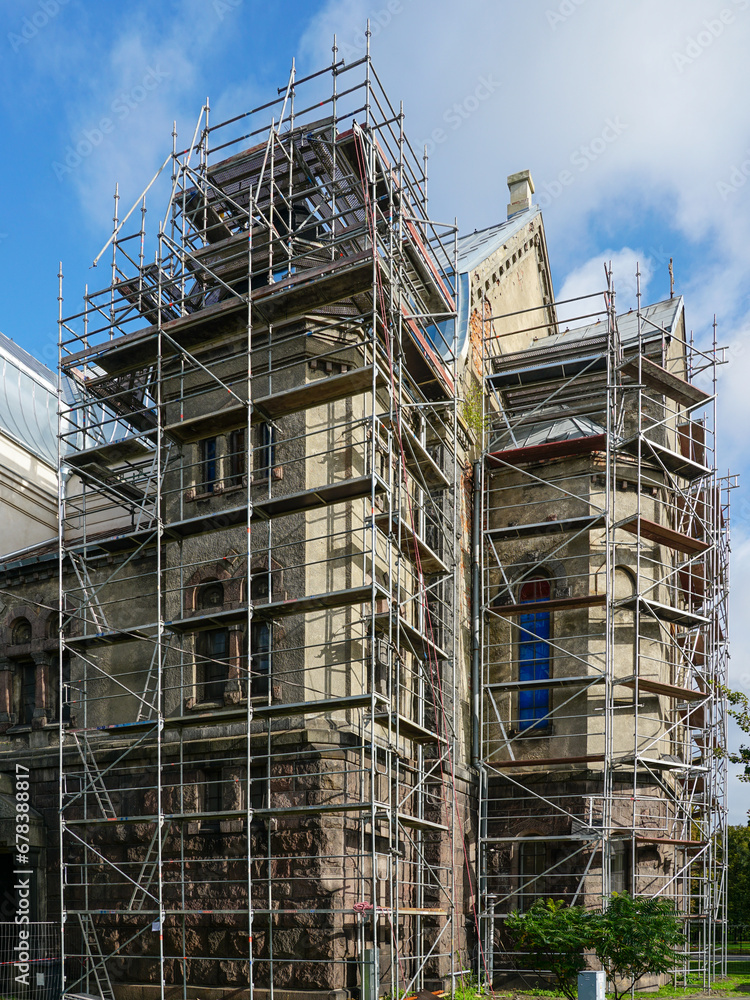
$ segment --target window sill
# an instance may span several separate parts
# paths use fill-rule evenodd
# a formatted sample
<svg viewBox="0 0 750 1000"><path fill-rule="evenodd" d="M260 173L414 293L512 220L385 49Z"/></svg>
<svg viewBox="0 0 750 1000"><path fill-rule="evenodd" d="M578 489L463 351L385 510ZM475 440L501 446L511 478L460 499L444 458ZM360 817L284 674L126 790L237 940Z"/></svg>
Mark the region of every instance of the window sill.
<svg viewBox="0 0 750 1000"><path fill-rule="evenodd" d="M210 836L214 837L236 835L244 832L245 828L244 820L219 820L216 824L209 822L208 824L204 821L188 824L187 834L191 836Z"/></svg>
<svg viewBox="0 0 750 1000"><path fill-rule="evenodd" d="M194 488L186 490L184 498L186 502L195 502L206 501L214 498L223 495L224 491L201 492L201 493L196 492Z"/></svg>
<svg viewBox="0 0 750 1000"><path fill-rule="evenodd" d="M3 734L8 736L21 735L34 732L49 733L57 732L59 728L59 721L52 721L40 726L14 724L5 729ZM71 725L68 721L63 724L63 729L68 730Z"/></svg>
<svg viewBox="0 0 750 1000"><path fill-rule="evenodd" d="M518 730L508 729L508 737L517 740L530 740L547 738L555 734L553 725L549 725L543 729L532 729Z"/></svg>
<svg viewBox="0 0 750 1000"><path fill-rule="evenodd" d="M213 490L198 492L196 487L188 488L183 494L185 502L205 502L215 498L238 493L250 487L268 486L269 480L276 481L283 479L283 468L279 467L272 470L272 476L264 475L256 475L248 482L243 476L243 482L227 486L220 483Z"/></svg>
<svg viewBox="0 0 750 1000"><path fill-rule="evenodd" d="M209 710L220 710L228 708L246 707L248 703L247 696L242 696L237 701L233 702L229 705L222 701L213 701L197 702L186 706L186 711L191 712L205 712ZM251 704L268 704L268 694L251 695Z"/></svg>

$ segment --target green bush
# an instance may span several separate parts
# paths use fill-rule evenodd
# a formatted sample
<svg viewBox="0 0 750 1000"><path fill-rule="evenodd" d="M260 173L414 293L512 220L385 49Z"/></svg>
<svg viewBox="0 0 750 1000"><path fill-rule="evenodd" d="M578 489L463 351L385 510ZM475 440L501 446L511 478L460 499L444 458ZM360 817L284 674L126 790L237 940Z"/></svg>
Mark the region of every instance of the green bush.
<svg viewBox="0 0 750 1000"><path fill-rule="evenodd" d="M512 912L506 922L506 927L518 948L528 953L531 965L538 971L549 968L561 990L569 1000L575 1000L577 993L577 973L587 967L583 952L592 946L592 931L595 914L580 907L568 907L564 901L538 900L524 913Z"/></svg>
<svg viewBox="0 0 750 1000"><path fill-rule="evenodd" d="M671 902L657 897L632 897L626 893L614 893L603 912L587 911L580 907L569 907L563 901L537 900L526 913L512 913L505 923L516 946L528 954L529 962L537 971L551 970L564 996L574 1000L577 993L577 973L586 968L585 951L593 950L606 973L617 1000L621 999L645 974L659 974L671 971L676 963L676 948L684 943L683 928Z"/></svg>
<svg viewBox="0 0 750 1000"><path fill-rule="evenodd" d="M607 910L597 916L597 929L595 937L595 952L612 985L616 1000L620 1000L644 975L672 972L677 960L675 949L684 943L684 935L681 923L671 901L657 897L632 897L626 893L616 894L611 897ZM618 979L623 985L622 989L617 988Z"/></svg>

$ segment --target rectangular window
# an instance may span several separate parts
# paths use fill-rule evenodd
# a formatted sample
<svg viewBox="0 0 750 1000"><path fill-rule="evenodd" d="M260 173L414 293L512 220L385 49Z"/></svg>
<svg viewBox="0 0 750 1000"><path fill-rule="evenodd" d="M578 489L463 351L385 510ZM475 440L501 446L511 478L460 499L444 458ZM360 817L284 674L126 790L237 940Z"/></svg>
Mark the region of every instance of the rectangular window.
<svg viewBox="0 0 750 1000"><path fill-rule="evenodd" d="M444 600L445 588L440 579L431 576L425 578L425 597L426 611L430 614L424 614L424 624L423 629L425 633L437 646L442 647L445 640L445 626L449 618L449 612Z"/></svg>
<svg viewBox="0 0 750 1000"><path fill-rule="evenodd" d="M443 513L444 490L432 490L425 498L423 537L428 546L438 557L442 558L445 524L442 519Z"/></svg>
<svg viewBox="0 0 750 1000"><path fill-rule="evenodd" d="M522 843L520 847L519 876L519 908L524 912L528 910L537 898L542 898L545 894L545 879L542 877L546 867L546 844L542 841L528 841Z"/></svg>
<svg viewBox="0 0 750 1000"><path fill-rule="evenodd" d="M229 634L227 629L214 629L203 633L199 639L199 654L202 661L202 679L200 700L210 702L222 701L228 678Z"/></svg>
<svg viewBox="0 0 750 1000"><path fill-rule="evenodd" d="M529 688L519 691L519 731L544 730L549 727L550 688L538 687L534 682L550 679L550 613L541 609L519 616L519 681L529 683ZM550 600L550 585L548 579L536 578L525 583L521 589L520 603L535 603Z"/></svg>
<svg viewBox="0 0 750 1000"><path fill-rule="evenodd" d="M59 683L59 661L56 657L50 664L49 671L49 681L47 711L47 722L58 721ZM70 724L70 704L71 700L70 687L70 655L66 650L62 657L62 722Z"/></svg>
<svg viewBox="0 0 750 1000"><path fill-rule="evenodd" d="M251 822L251 829L256 838L267 833L267 817L256 815L257 811L268 809L270 800L270 784L267 767L260 769L253 768L250 789L250 805L254 815ZM252 846L253 855L260 853L267 848L264 842L256 840Z"/></svg>
<svg viewBox="0 0 750 1000"><path fill-rule="evenodd" d="M276 437L273 425L267 421L258 425L257 436L257 446L254 458L253 479L266 479L270 477L275 463Z"/></svg>
<svg viewBox="0 0 750 1000"><path fill-rule="evenodd" d="M213 492L217 479L217 456L216 437L211 437L200 442L200 456L202 481L201 485L204 492Z"/></svg>
<svg viewBox="0 0 750 1000"><path fill-rule="evenodd" d="M246 435L245 428L240 428L230 433L228 440L229 451L228 456L229 471L228 482L228 486L241 486L246 472Z"/></svg>
<svg viewBox="0 0 750 1000"><path fill-rule="evenodd" d="M71 701L72 699L70 687L71 673L71 666L70 655L67 651L63 653L62 664L62 690L63 702L61 715L63 723L71 724Z"/></svg>
<svg viewBox="0 0 750 1000"><path fill-rule="evenodd" d="M627 845L623 843L615 843L613 847L611 859L611 881L610 888L612 892L622 893L627 890L629 881L627 867Z"/></svg>
<svg viewBox="0 0 750 1000"><path fill-rule="evenodd" d="M205 812L219 812L222 808L222 798L221 775L219 771L206 772L206 781Z"/></svg>
<svg viewBox="0 0 750 1000"><path fill-rule="evenodd" d="M256 810L268 808L269 797L268 794L268 779L265 774L261 775L253 774L251 782L250 797L251 809Z"/></svg>
<svg viewBox="0 0 750 1000"><path fill-rule="evenodd" d="M23 725L31 725L33 718L36 705L36 668L34 663L26 663L22 665L22 688L21 711L19 714L19 723Z"/></svg>
<svg viewBox="0 0 750 1000"><path fill-rule="evenodd" d="M212 768L204 770L201 791L200 812L213 814L220 813L223 809L223 790L221 770ZM216 814L202 818L200 830L218 832L220 819Z"/></svg>
<svg viewBox="0 0 750 1000"><path fill-rule="evenodd" d="M271 643L272 627L270 622L260 620L251 622L251 641L250 658L251 696L256 697L268 697L271 665Z"/></svg>

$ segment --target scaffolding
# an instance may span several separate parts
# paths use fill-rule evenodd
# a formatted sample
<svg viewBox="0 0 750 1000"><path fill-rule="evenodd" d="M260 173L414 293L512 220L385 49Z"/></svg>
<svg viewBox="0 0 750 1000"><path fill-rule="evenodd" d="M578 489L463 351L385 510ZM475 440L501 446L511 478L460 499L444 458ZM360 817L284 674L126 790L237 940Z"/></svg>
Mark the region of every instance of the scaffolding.
<svg viewBox="0 0 750 1000"><path fill-rule="evenodd" d="M423 169L405 137L403 109L391 105L369 56L345 66L334 47L331 66L300 80L295 72L269 103L217 125L204 106L187 149L176 143L147 189L163 207L154 214L143 195L122 219L116 192L113 234L96 262L110 261L107 287L85 293L82 309L65 316L60 272L60 658L61 890L65 994L88 992L110 1000L135 983L154 995L194 997L199 989L324 994L356 987L363 998L448 985L456 971L456 900L462 892L454 864L456 704L456 378L454 348L456 227L429 220Z"/></svg>
<svg viewBox="0 0 750 1000"><path fill-rule="evenodd" d="M477 571L474 620L481 784L479 888L484 976L496 981L533 973L504 930L503 917L549 896L592 907L605 907L612 891L670 899L685 922L686 945L676 979L709 984L722 973L725 909L726 763L714 751L726 743L726 704L729 493L735 481L718 473L715 457L716 367L724 358L715 341L701 349L685 332L681 297L654 305L637 309L617 317L611 270L604 293L556 304L573 317L563 324L554 308L495 316L486 303L483 322L484 448L476 470L475 519Z"/></svg>

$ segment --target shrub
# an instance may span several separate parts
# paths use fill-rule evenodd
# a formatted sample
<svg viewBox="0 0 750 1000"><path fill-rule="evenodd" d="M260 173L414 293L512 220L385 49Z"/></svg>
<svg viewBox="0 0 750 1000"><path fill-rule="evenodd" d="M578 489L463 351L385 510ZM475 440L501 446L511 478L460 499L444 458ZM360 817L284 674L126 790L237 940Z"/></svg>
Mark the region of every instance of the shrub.
<svg viewBox="0 0 750 1000"><path fill-rule="evenodd" d="M551 970L564 996L574 1000L577 993L577 973L586 968L585 949L594 950L619 1000L646 974L659 974L672 971L677 958L675 949L685 941L680 920L671 902L657 897L632 897L626 893L615 893L602 913L567 906L563 901L537 900L526 913L512 913L505 924L517 947L528 954L530 964L536 971Z"/></svg>
<svg viewBox="0 0 750 1000"><path fill-rule="evenodd" d="M616 894L611 897L607 910L598 915L594 946L598 958L606 972L614 990L616 1000L620 1000L644 975L672 972L677 960L675 949L684 942L684 935L680 920L671 901L657 897L631 897L626 893ZM618 990L618 980L624 985Z"/></svg>
<svg viewBox="0 0 750 1000"><path fill-rule="evenodd" d="M592 947L592 929L595 915L579 907L568 907L564 901L538 900L524 913L512 912L506 922L506 927L518 948L528 953L530 963L537 971L550 970L564 995L572 1000L577 997L577 973L587 967L583 950Z"/></svg>

